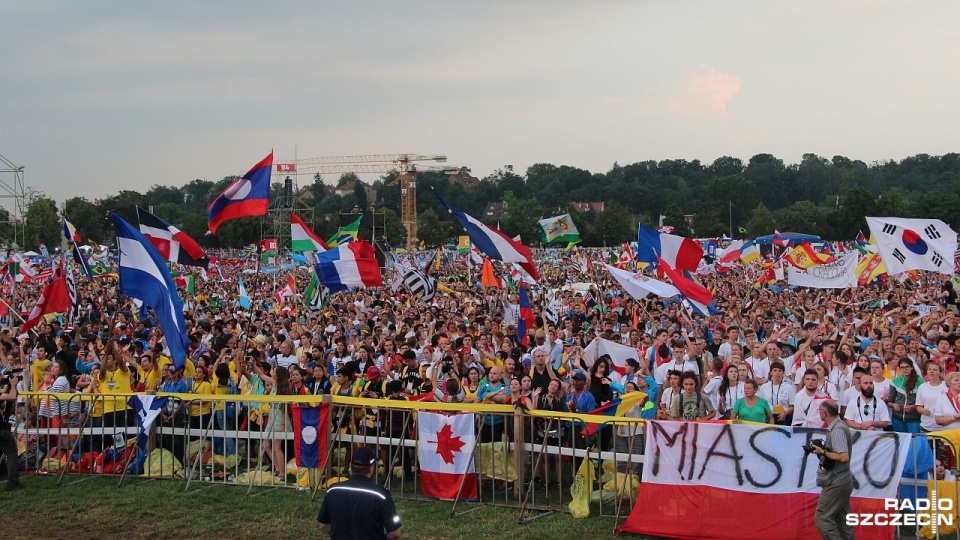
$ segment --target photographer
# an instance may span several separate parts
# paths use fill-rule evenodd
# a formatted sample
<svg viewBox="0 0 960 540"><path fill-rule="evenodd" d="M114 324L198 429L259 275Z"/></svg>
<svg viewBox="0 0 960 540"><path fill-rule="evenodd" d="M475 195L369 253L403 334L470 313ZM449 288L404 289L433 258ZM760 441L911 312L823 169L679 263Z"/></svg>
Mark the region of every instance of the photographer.
<svg viewBox="0 0 960 540"><path fill-rule="evenodd" d="M850 460L851 434L849 427L839 418L839 408L833 400L828 399L821 402L818 409L821 418L828 427L827 439L820 444L815 444L811 441L812 452L820 458L820 465L817 475L817 483L822 489L815 516L816 525L821 535L825 540L836 539L854 539L853 527L845 523L845 516L850 513L850 499L853 487L849 464Z"/></svg>
<svg viewBox="0 0 960 540"><path fill-rule="evenodd" d="M7 419L13 414L18 396L18 387L22 374L18 372L10 375L5 382L9 385L0 396L0 411L2 415L0 419L0 449L6 459L7 479L6 491L10 491L24 487L19 481L19 465L17 443Z"/></svg>

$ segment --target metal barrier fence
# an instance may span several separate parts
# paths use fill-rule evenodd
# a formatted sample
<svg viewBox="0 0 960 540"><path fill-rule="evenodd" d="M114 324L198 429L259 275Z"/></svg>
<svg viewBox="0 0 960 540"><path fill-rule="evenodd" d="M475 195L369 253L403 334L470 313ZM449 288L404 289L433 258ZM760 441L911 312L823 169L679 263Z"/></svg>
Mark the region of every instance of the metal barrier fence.
<svg viewBox="0 0 960 540"><path fill-rule="evenodd" d="M30 393L18 405L16 436L22 445L21 468L59 475L58 484L81 482L92 475L108 474L118 478L118 486L130 477L184 480L186 492L216 485L242 486L255 497L276 489L298 489L315 494L334 478L349 476L349 455L358 446L370 446L381 459L374 480L400 498L423 499L417 467L420 444L417 416L418 412L474 412L476 442L471 449L478 475L476 504L464 510L458 494L450 515L462 515L488 504L519 508L521 524L555 512L566 512L579 466L587 458L596 466L596 483L589 489L600 515L624 519L633 507L642 471L644 437L642 419L527 410L507 405L473 405L317 396L199 396L187 394L162 394L167 400L150 431L145 454L137 448L138 422L124 395ZM296 467L293 450L292 405L314 405L329 404L330 429L327 434L325 467L321 470ZM956 472L960 455L949 440L930 436L933 454ZM901 488L926 491L927 474L901 480ZM586 436L581 428L590 420L604 422L595 435ZM913 453L913 470L917 470L917 453Z"/></svg>

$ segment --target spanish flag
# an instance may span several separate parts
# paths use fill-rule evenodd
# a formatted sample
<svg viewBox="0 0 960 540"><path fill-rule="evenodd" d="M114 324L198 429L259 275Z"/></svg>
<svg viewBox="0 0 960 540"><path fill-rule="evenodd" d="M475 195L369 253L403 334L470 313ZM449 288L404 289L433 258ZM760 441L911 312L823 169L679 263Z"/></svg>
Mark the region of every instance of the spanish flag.
<svg viewBox="0 0 960 540"><path fill-rule="evenodd" d="M809 242L804 242L785 255L786 258L791 264L800 269L807 269L814 266L835 262L837 259L831 255L816 252Z"/></svg>

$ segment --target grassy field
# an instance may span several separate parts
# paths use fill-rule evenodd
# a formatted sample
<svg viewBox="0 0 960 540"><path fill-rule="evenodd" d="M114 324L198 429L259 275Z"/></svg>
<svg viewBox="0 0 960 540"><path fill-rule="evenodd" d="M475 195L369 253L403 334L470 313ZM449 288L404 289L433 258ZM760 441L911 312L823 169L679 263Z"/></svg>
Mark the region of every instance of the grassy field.
<svg viewBox="0 0 960 540"><path fill-rule="evenodd" d="M23 478L26 489L13 492L0 492L0 505L4 518L4 538L172 538L265 538L324 537L316 522L321 495L312 503L309 493L280 489L256 496L247 496L245 488L219 485L196 491L184 494L184 482L127 479L123 487L117 488L117 478L94 477L58 488L55 476L28 476ZM508 539L515 540L553 538L613 538L614 518L597 516L578 520L559 513L544 517L526 525L517 525L518 510L487 506L456 518L449 518L452 503L400 500L397 504L407 538L422 540L441 539ZM460 504L458 511L471 508Z"/></svg>

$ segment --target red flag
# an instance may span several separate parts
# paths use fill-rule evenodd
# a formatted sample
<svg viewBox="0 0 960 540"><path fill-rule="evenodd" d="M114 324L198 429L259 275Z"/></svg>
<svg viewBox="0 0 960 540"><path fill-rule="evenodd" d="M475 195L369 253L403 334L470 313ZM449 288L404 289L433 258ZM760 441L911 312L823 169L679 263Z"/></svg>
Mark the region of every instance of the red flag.
<svg viewBox="0 0 960 540"><path fill-rule="evenodd" d="M20 330L23 335L38 325L43 316L52 313L57 313L67 311L72 305L66 282L66 276L60 271L60 276L45 286L39 299Z"/></svg>
<svg viewBox="0 0 960 540"><path fill-rule="evenodd" d="M710 304L713 298L712 293L706 288L673 269L662 259L657 256L658 268L662 268L665 275L670 278L671 282L680 292L685 297L692 302L698 304L698 310L705 313L706 306Z"/></svg>

